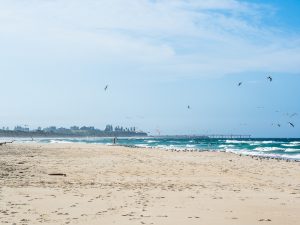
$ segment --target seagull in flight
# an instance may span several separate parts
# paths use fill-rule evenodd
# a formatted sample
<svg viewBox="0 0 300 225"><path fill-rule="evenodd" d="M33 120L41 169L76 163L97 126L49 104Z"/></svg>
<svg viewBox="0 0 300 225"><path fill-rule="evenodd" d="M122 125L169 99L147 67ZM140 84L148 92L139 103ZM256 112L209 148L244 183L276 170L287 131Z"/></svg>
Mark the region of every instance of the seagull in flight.
<svg viewBox="0 0 300 225"><path fill-rule="evenodd" d="M295 127L293 123L289 122L289 124L293 127Z"/></svg>
<svg viewBox="0 0 300 225"><path fill-rule="evenodd" d="M190 109L190 105L188 105L187 108Z"/></svg>
<svg viewBox="0 0 300 225"><path fill-rule="evenodd" d="M271 83L272 81L273 80L271 76L268 76L267 78Z"/></svg>
<svg viewBox="0 0 300 225"><path fill-rule="evenodd" d="M242 84L242 82L240 82L239 81L238 86L241 86Z"/></svg>
<svg viewBox="0 0 300 225"><path fill-rule="evenodd" d="M281 125L279 124L276 125L279 127L281 127Z"/></svg>
<svg viewBox="0 0 300 225"><path fill-rule="evenodd" d="M108 88L108 85L106 85L104 89L106 92Z"/></svg>
<svg viewBox="0 0 300 225"><path fill-rule="evenodd" d="M298 115L297 113L292 113L294 114L290 115L290 119L291 118Z"/></svg>

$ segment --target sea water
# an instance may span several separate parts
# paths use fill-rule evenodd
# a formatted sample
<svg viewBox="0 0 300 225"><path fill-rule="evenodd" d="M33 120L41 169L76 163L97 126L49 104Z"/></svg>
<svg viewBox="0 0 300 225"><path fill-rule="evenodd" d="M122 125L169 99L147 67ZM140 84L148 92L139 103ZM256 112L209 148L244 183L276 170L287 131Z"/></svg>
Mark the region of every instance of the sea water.
<svg viewBox="0 0 300 225"><path fill-rule="evenodd" d="M202 151L222 151L245 155L282 158L300 160L300 139L264 138L236 139L227 139L197 138L189 137L191 138L163 137L146 137L144 138L140 137L136 138L130 137L132 138L118 138L117 143L118 145L134 147L141 147L155 149L176 150L183 151L187 150ZM111 145L113 144L113 138L42 138L38 139L34 139L33 142L46 143L87 143ZM32 142L32 139L22 139L21 142Z"/></svg>

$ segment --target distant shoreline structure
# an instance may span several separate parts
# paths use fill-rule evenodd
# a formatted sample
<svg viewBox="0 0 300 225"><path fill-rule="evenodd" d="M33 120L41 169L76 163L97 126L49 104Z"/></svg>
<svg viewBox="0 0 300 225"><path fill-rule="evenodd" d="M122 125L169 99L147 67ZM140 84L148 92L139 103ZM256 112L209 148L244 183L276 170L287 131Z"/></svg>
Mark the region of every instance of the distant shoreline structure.
<svg viewBox="0 0 300 225"><path fill-rule="evenodd" d="M154 136L150 136L148 137L163 138L170 138L183 139L187 138L188 139L250 139L252 135L243 135L239 134L233 135L234 134L227 135L223 135L217 134L219 135L213 134L211 135L164 135Z"/></svg>
<svg viewBox="0 0 300 225"><path fill-rule="evenodd" d="M108 124L104 130L97 129L93 127L88 127L84 126L80 128L77 126L73 126L69 128L65 128L63 127L57 128L54 126L43 128L39 127L38 129L32 130L26 127L17 126L12 130L6 128L0 129L0 137L10 137L41 138L45 138L50 137L48 138L59 137L66 138L73 137L71 138L84 137L145 137L149 135L145 132L141 131L137 131L135 127L128 128L124 128L119 126L114 127Z"/></svg>

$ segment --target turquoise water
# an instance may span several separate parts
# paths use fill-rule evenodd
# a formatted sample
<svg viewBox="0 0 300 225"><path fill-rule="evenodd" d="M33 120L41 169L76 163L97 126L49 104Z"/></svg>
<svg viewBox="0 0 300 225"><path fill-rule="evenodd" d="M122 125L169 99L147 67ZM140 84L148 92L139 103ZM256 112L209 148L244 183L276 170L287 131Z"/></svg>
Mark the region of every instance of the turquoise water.
<svg viewBox="0 0 300 225"><path fill-rule="evenodd" d="M300 139L257 139L253 138L249 139L217 139L183 138L167 138L147 137L145 138L122 138L118 139L117 144L119 145L137 147L155 148L179 150L214 151L224 151L238 154L262 156L280 158L285 158L289 159L300 160ZM52 138L50 139L35 139L34 141L42 143L88 143L112 145L113 138Z"/></svg>

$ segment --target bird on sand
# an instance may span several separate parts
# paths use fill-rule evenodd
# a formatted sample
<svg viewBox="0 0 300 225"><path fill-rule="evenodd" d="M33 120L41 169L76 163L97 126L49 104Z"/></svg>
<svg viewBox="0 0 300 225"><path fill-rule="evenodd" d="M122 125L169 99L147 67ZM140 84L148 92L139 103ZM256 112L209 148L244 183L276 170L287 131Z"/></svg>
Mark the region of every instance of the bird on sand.
<svg viewBox="0 0 300 225"><path fill-rule="evenodd" d="M291 125L289 126L295 127L293 123L289 122L287 122Z"/></svg>

